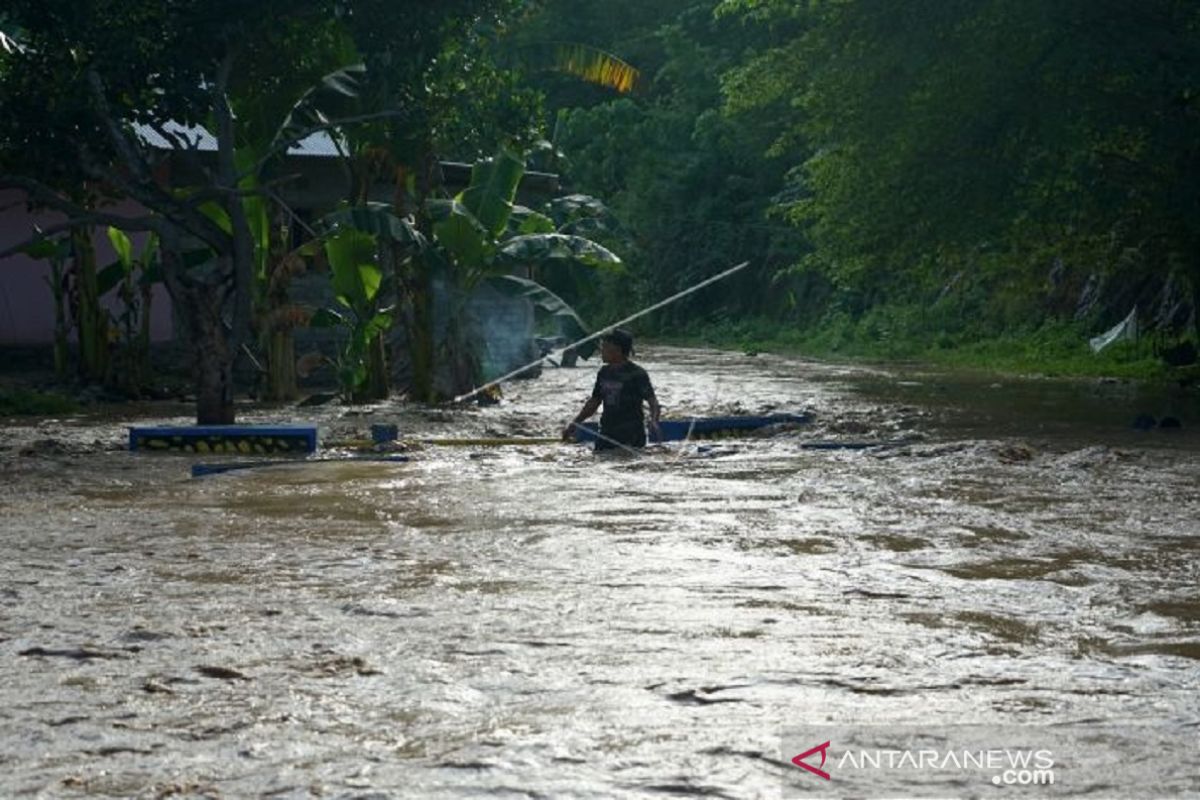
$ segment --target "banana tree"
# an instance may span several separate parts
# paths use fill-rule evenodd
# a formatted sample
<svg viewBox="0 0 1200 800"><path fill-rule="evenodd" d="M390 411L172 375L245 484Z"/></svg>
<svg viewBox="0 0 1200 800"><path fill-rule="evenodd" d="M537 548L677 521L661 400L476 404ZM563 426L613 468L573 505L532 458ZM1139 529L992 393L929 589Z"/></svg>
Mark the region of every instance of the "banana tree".
<svg viewBox="0 0 1200 800"><path fill-rule="evenodd" d="M114 381L125 393L138 395L149 371L150 320L153 286L162 279L157 261L158 239L153 233L148 236L140 252L135 255L132 241L125 232L111 226L106 230L118 260L101 270L97 277L99 295L103 296L112 288L117 288L122 305L115 327L120 335Z"/></svg>
<svg viewBox="0 0 1200 800"><path fill-rule="evenodd" d="M50 274L44 278L52 294L55 313L53 356L56 378L60 381L66 380L69 361L69 333L67 285L67 263L71 256L71 243L68 237L59 236L51 239L42 239L31 244L23 250L31 258L47 260L50 268Z"/></svg>
<svg viewBox="0 0 1200 800"><path fill-rule="evenodd" d="M573 339L587 332L583 321L566 302L533 279L534 269L580 264L592 267L618 267L622 262L612 251L595 241L577 233L564 232L549 215L514 205L517 188L525 172L524 159L503 148L495 157L475 163L469 186L453 199L429 201L429 211L433 220L433 239L423 255L443 272L452 300L450 323L440 347L444 365L450 367L448 379L441 382L445 394L460 395L479 382L478 354L487 331L472 327L464 314L466 297L484 281L506 295L523 297L554 320L562 333Z"/></svg>
<svg viewBox="0 0 1200 800"><path fill-rule="evenodd" d="M387 183L393 187L389 213L409 226L409 234L379 238L381 263L394 274L399 317L404 323L413 370L410 396L431 402L447 392L435 390L433 376L439 346L462 337L436 334L438 312L435 285L453 286L459 296L483 278L510 270L494 245L504 228L486 229L473 254L460 250L470 246L470 233L454 234L445 228L471 223L451 209L444 215L431 200L441 189L436 151L446 143L436 141L463 112L464 97L470 97L471 76L489 74L473 48L488 45L478 37L484 29L473 16L461 17L459 7L415 3L409 11L413 23L400 36L381 36L374 16L357 14L349 21L353 49L364 63L332 72L294 107L288 121L291 130L311 130L336 118L359 120L356 124L338 127L332 134L351 177L350 201L361 210L370 206L371 193ZM557 44L532 48L512 65L524 69L554 69L622 93L634 90L640 76L637 70L613 56L583 45ZM440 35L426 36L425 31L450 31L463 22L471 33L451 48L442 50ZM454 237L459 250L439 243L442 236ZM432 229L437 219L446 223L440 236ZM453 308L448 316L452 328L459 315ZM464 360L442 354L441 362ZM514 131L505 131L494 139L507 139ZM511 197L500 200L511 211Z"/></svg>
<svg viewBox="0 0 1200 800"><path fill-rule="evenodd" d="M90 228L76 228L71 231L73 292L72 297L72 315L75 322L80 351L79 368L84 381L100 383L108 379L110 365L109 342L109 322L107 314L101 306L95 250L92 240Z"/></svg>
<svg viewBox="0 0 1200 800"><path fill-rule="evenodd" d="M431 221L432 236L426 237L417 228L413 217L398 217L388 204L373 203L341 209L325 217L320 224L325 231L358 230L374 238L381 254L404 253L405 262L396 265L401 289L410 274L431 277L429 295L417 298L399 292L414 376L409 395L430 402L462 394L480 383L480 355L487 333L466 311L470 295L484 283L503 295L527 300L560 334L574 340L587 334L585 322L563 299L531 277L536 271L578 265L594 268L619 268L622 262L611 250L575 231L599 226L586 224L589 217L597 219L604 206L592 198L577 194L548 203L544 213L514 204L516 190L525 171L523 158L503 149L495 157L475 163L469 185L454 198L428 199L423 210ZM586 344L580 355L588 357L592 347Z"/></svg>
<svg viewBox="0 0 1200 800"><path fill-rule="evenodd" d="M386 272L379 264L376 236L361 230L345 229L330 236L324 244L332 276L332 285L338 306L321 309L314 314L309 324L316 328L340 328L344 335L341 352L333 361L344 398L350 403L387 396L387 386L372 383L386 380L384 335L393 323L393 309L381 307L388 290Z"/></svg>

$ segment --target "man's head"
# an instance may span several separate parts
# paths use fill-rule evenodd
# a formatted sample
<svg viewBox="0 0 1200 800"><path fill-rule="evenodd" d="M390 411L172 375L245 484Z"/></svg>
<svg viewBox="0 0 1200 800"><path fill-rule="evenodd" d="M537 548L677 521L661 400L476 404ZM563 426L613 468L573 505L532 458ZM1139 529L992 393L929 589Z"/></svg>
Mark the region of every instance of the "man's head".
<svg viewBox="0 0 1200 800"><path fill-rule="evenodd" d="M606 363L619 363L629 358L633 351L633 337L629 332L623 329L615 329L603 335L600 340L602 361Z"/></svg>

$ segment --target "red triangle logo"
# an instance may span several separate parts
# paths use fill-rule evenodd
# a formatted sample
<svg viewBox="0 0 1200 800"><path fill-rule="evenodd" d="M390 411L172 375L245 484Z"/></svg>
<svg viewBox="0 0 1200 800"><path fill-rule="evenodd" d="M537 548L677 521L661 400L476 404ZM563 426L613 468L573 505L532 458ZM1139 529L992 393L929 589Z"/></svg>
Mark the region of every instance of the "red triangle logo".
<svg viewBox="0 0 1200 800"><path fill-rule="evenodd" d="M826 761L827 750L830 746L830 741L827 741L822 744L816 746L792 758L791 760L793 764L814 774L826 780L831 780L830 774L817 767L804 762L804 759L820 751L821 759L820 766L823 767Z"/></svg>

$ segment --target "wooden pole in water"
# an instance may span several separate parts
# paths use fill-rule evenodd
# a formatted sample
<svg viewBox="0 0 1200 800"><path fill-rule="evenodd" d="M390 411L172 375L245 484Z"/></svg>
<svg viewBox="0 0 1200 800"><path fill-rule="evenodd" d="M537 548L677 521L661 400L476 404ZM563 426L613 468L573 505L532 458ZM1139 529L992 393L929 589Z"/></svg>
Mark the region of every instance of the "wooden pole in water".
<svg viewBox="0 0 1200 800"><path fill-rule="evenodd" d="M564 350L571 349L600 337L612 330L672 303L698 290L727 277L750 265L749 260L741 263L641 310L634 314L611 324L561 349ZM453 399L456 403L469 399L482 392L522 373L550 357L550 353L504 375Z"/></svg>

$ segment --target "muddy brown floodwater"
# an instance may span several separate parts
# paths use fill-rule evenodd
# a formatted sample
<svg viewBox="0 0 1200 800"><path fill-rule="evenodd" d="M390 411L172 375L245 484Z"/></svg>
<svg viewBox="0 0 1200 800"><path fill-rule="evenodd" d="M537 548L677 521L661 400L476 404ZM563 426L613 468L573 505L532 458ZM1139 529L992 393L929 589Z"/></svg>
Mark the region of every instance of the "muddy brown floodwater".
<svg viewBox="0 0 1200 800"><path fill-rule="evenodd" d="M1200 436L1196 394L1141 394L1125 385L1015 380L828 365L775 357L654 348L643 359L670 414L811 410L814 425L772 436L652 447L641 457L596 457L581 446L427 447L406 463L327 463L263 469L192 480L185 457L122 452L129 419L188 422L186 407L127 407L123 414L6 425L0 445L0 797L191 797L777 797L791 765L779 739L787 725L834 722L1043 724L1094 720L1151 727L1160 736L1195 743L1200 732ZM584 367L509 386L501 406L461 411L426 411L400 406L309 411L327 439L361 433L374 421L397 421L409 436L553 435L587 396L595 372ZM1140 412L1180 417L1180 430L1133 431L1129 423ZM811 440L889 443L859 451L804 449ZM1166 775L1163 794L1200 792L1194 777ZM297 411L243 414L245 421L296 419Z"/></svg>

